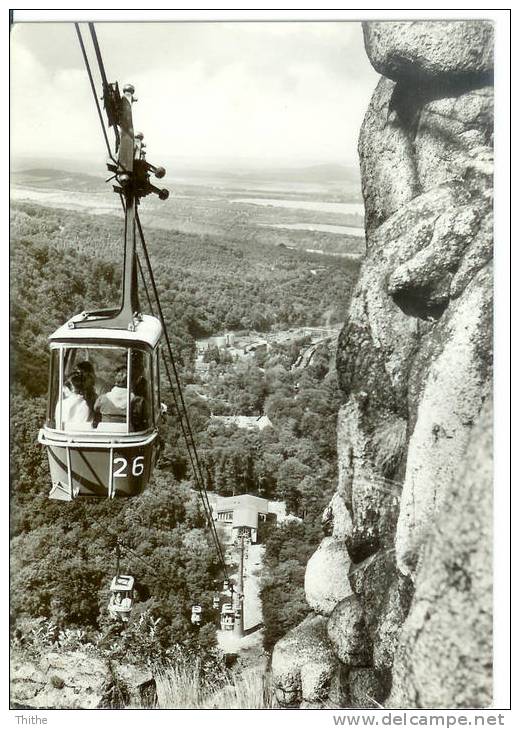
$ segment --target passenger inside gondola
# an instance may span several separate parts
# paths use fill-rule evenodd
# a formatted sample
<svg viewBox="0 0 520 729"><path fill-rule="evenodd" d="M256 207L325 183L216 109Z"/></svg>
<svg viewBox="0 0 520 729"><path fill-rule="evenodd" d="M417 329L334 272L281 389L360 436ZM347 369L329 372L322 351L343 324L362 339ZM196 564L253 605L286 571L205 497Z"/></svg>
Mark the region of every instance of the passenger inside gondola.
<svg viewBox="0 0 520 729"><path fill-rule="evenodd" d="M154 426L154 415L159 418L160 408L157 372L153 369L150 354L142 350L119 347L94 347L72 347L62 350L61 356L59 350L53 350L51 361L52 377L49 397L48 424L53 428L70 432L94 429L94 433L144 433ZM61 393L59 388L60 377L62 381Z"/></svg>
<svg viewBox="0 0 520 729"><path fill-rule="evenodd" d="M148 384L144 375L140 375L134 383L131 401L130 416L132 430L136 432L145 430L149 426L150 418L150 413L149 404L147 396L148 392Z"/></svg>
<svg viewBox="0 0 520 729"><path fill-rule="evenodd" d="M114 606L121 609L127 609L131 608L132 604L132 600L128 592L117 591L112 594L109 603L109 607Z"/></svg>
<svg viewBox="0 0 520 729"><path fill-rule="evenodd" d="M83 430L92 428L93 412L86 399L85 392L84 378L82 372L78 370L74 370L69 377L65 384L66 396L64 395L61 404L61 421L65 430ZM60 403L57 404L55 414L56 422L59 422L60 416Z"/></svg>
<svg viewBox="0 0 520 729"><path fill-rule="evenodd" d="M83 382L84 396L93 414L94 411L94 406L97 398L96 385L96 378L94 366L89 360L84 360L76 363L76 369L82 373L83 377Z"/></svg>
<svg viewBox="0 0 520 729"><path fill-rule="evenodd" d="M126 423L127 404L128 398L127 375L126 366L119 366L115 372L114 377L114 384L111 390L99 396L96 401L94 407L94 428L100 423L122 424ZM133 399L133 393L129 398Z"/></svg>

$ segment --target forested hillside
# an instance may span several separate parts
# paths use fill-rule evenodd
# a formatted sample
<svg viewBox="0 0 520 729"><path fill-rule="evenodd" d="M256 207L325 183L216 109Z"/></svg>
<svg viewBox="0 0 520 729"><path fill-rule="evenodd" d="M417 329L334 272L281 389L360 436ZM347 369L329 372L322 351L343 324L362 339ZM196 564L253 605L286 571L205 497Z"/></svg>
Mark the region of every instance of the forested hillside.
<svg viewBox="0 0 520 729"><path fill-rule="evenodd" d="M111 645L130 659L133 649L140 661L147 653L157 658L178 642L198 650L214 643L214 616L210 608L214 580L220 579L216 556L209 543L190 478L187 456L175 418L169 417L165 448L151 487L140 498L122 502L56 503L48 500L49 479L45 454L35 439L43 421L48 362L46 337L73 313L118 302L122 245L122 221L113 216L96 216L51 209L24 203L12 207L11 274L11 325L12 611L15 640L27 645L37 624L52 632L80 629L82 641ZM264 592L268 645L278 636L272 601L284 601L272 586L280 580L292 579L300 585L288 600L281 626L286 629L299 620L304 607L302 565L309 549L319 541L319 523L322 507L333 487L335 470L335 420L340 401L332 359L333 346L324 344L306 370L291 370L299 350L284 346L242 365L211 364L206 399L186 393L190 414L210 489L223 494L249 492L285 501L289 510L304 521L276 535L276 546L268 547L268 568ZM234 328L264 330L342 321L357 266L349 261L269 246L249 247L238 239L191 235L153 229L147 237L163 307L184 383L199 382L194 370L195 338ZM131 622L114 645L113 636L122 630L110 623L106 609L109 583L115 567L115 538L119 533L140 559L124 557L127 571L136 577L138 601ZM274 426L260 433L219 425L210 416L220 408L220 412L267 413ZM190 606L197 601L205 608L203 627L197 631L190 623ZM286 534L283 569L277 564ZM162 398L170 405L167 391Z"/></svg>
<svg viewBox="0 0 520 729"><path fill-rule="evenodd" d="M317 325L326 320L332 323L342 321L350 287L358 265L352 261L264 245L249 246L240 239L149 229L147 237L163 308L179 357L189 363L193 353L193 338L206 336L224 329L248 328L262 330L302 325ZM36 395L46 391L45 339L50 332L72 314L94 306L116 304L121 273L123 222L114 216L95 216L51 209L27 203L16 203L12 210L11 315L16 367L16 380Z"/></svg>

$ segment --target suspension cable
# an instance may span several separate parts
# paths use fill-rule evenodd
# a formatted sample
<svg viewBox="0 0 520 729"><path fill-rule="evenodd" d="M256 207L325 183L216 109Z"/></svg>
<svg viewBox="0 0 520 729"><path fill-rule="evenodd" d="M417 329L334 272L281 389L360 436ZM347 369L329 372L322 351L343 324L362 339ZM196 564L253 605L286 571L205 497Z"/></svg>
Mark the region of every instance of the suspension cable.
<svg viewBox="0 0 520 729"><path fill-rule="evenodd" d="M202 469L182 391L182 387L176 366L170 339L163 312L143 232L138 213L136 211L136 222L143 251L160 321L163 328L171 365L174 375L176 386L175 388L164 352L163 359L181 428L185 439L192 467L193 474L199 491L208 522L208 526L211 532L222 563L223 570L227 578L227 572L225 564L225 559L214 523ZM174 390L177 389L180 407Z"/></svg>
<svg viewBox="0 0 520 729"><path fill-rule="evenodd" d="M185 431L184 422L175 391L169 370L168 362L163 351L162 354L163 364L169 380L170 388L179 422L188 447L188 452L195 477L197 477L194 460L190 449L186 429ZM154 307L150 297L140 258L136 255L139 272L151 314L155 316ZM207 497L206 500L201 492L201 498L206 516L208 527L211 529L210 523L211 515L207 508ZM198 488L200 483L196 478ZM201 491L199 487L199 492Z"/></svg>
<svg viewBox="0 0 520 729"><path fill-rule="evenodd" d="M174 375L173 380L166 356L163 351L163 361L175 407L183 435L185 439L193 473L205 513L207 525L213 538L219 560L226 579L228 579L224 553L214 523L202 469L182 391L182 386L173 355L173 350L164 318L156 284L139 216L136 209L136 222L150 280L160 320L166 340L170 364ZM78 23L74 23L90 83L105 142L110 158L117 164L112 154L103 117L96 93L93 77ZM88 23L101 77L104 95L107 91L108 83L100 48L93 23ZM153 315L153 308L139 256L135 254L150 309ZM114 130L116 137L116 147L119 143L119 134L116 124ZM134 553L136 558L146 563L140 556ZM125 205L121 194L121 203L124 211ZM128 552L133 553L129 548L125 546Z"/></svg>
<svg viewBox="0 0 520 729"><path fill-rule="evenodd" d="M98 42L94 24L92 21L88 23L90 33L94 47L95 52L102 81L103 95L105 99L109 91L109 86L101 53L100 47ZM116 140L116 152L120 144L120 138L119 131L116 124L113 124L109 118L109 122L114 128L114 132Z"/></svg>
<svg viewBox="0 0 520 729"><path fill-rule="evenodd" d="M92 39L97 60L102 80L103 90L105 90L105 88L108 84L107 78L101 53L94 24L93 22L89 22L88 25L90 33Z"/></svg>
<svg viewBox="0 0 520 729"><path fill-rule="evenodd" d="M195 481L206 516L206 523L212 535L225 576L227 577L227 573L225 559L215 526L213 520L212 512L203 478L197 471L193 450L190 444L186 430L182 413L179 407L177 399L175 395L175 389L168 366L166 356L163 352L163 361L168 378L177 414L186 443Z"/></svg>
<svg viewBox="0 0 520 729"><path fill-rule="evenodd" d="M199 473L202 477L202 470L198 456L194 439L182 391L182 386L176 366L170 339L163 313L155 280L139 216L136 210L136 221L142 247L158 311L158 315L163 329L170 359L175 379L179 394L182 410L186 420L187 430Z"/></svg>
<svg viewBox="0 0 520 729"><path fill-rule="evenodd" d="M227 571L225 561L225 557L213 521L212 512L204 482L199 480L187 433L184 424L184 419L181 412L169 368L165 353L162 351L162 358L165 371L167 375L176 412L187 447L190 460L196 484L202 503L206 518L206 524L209 529L217 551L219 560L225 576L227 579ZM136 254L137 263L140 276L151 314L155 316L154 307L149 292L140 257Z"/></svg>
<svg viewBox="0 0 520 729"><path fill-rule="evenodd" d="M112 153L103 117L96 92L95 86L90 66L83 41L80 28L78 23L74 23L80 45L92 91L105 142L110 159L115 163L117 163Z"/></svg>
<svg viewBox="0 0 520 729"><path fill-rule="evenodd" d="M212 511L200 466L191 428L187 411L183 401L183 411L179 406L179 401L171 375L168 361L163 351L163 361L175 407L176 412L186 444L194 478L199 493L206 517L206 523L212 535L225 576L227 577L227 572L224 555L213 520ZM138 258L142 278L147 298L152 314L155 315L141 265ZM175 368L175 364L170 347L171 365ZM182 399L182 389L177 389ZM164 323L165 337L167 336L167 331Z"/></svg>
<svg viewBox="0 0 520 729"><path fill-rule="evenodd" d="M160 579L160 577L155 571L148 563L145 559L131 549L118 534L114 534L106 525L101 523L96 517L90 514L90 518L102 529L105 531L120 544L121 547L131 554L137 559L143 563L147 568L156 578Z"/></svg>

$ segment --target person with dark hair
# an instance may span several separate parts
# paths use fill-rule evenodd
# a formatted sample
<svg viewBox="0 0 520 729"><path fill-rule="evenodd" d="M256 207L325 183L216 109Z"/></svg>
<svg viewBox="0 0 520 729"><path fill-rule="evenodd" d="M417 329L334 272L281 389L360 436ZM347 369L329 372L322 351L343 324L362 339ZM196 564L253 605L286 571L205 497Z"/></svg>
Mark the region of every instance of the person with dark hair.
<svg viewBox="0 0 520 729"><path fill-rule="evenodd" d="M75 369L69 376L67 380L67 385L70 390L70 394L62 400L61 407L61 413L62 427L66 430L84 430L92 425L93 413L86 400L84 394L84 377L81 371ZM56 408L56 423L59 424L60 407L59 402Z"/></svg>
<svg viewBox="0 0 520 729"><path fill-rule="evenodd" d="M133 388L133 398L131 404L131 420L132 430L137 432L145 430L150 425L150 416L149 405L147 396L148 388L148 384L144 375L140 375L135 382Z"/></svg>
<svg viewBox="0 0 520 729"><path fill-rule="evenodd" d="M127 381L127 373L126 366L123 365L117 368L114 374L114 385L110 391L99 396L96 401L94 407L94 424L95 428L99 422L108 423L125 423L126 419L128 392ZM132 394L131 399L134 399Z"/></svg>
<svg viewBox="0 0 520 729"><path fill-rule="evenodd" d="M83 377L84 389L83 393L86 401L89 406L92 416L94 411L94 406L97 399L97 393L95 388L96 382L95 370L93 365L89 360L84 360L76 363L76 369L82 373Z"/></svg>

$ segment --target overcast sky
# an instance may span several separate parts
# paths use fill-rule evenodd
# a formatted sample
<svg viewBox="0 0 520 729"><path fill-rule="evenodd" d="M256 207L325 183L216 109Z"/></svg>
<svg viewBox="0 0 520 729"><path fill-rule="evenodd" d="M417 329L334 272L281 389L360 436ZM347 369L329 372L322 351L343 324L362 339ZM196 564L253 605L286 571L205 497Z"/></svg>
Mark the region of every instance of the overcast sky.
<svg viewBox="0 0 520 729"><path fill-rule="evenodd" d="M139 102L134 105L134 128L145 132L149 160L157 164L175 158L200 164L211 162L295 165L328 162L357 165L357 139L361 121L378 78L364 52L361 24L352 22L256 23L97 23L96 27L109 81L133 82ZM11 33L11 152L14 166L21 157L66 159L95 162L106 157L99 124L73 24L24 23L15 25ZM86 25L82 25L84 39L92 49Z"/></svg>

